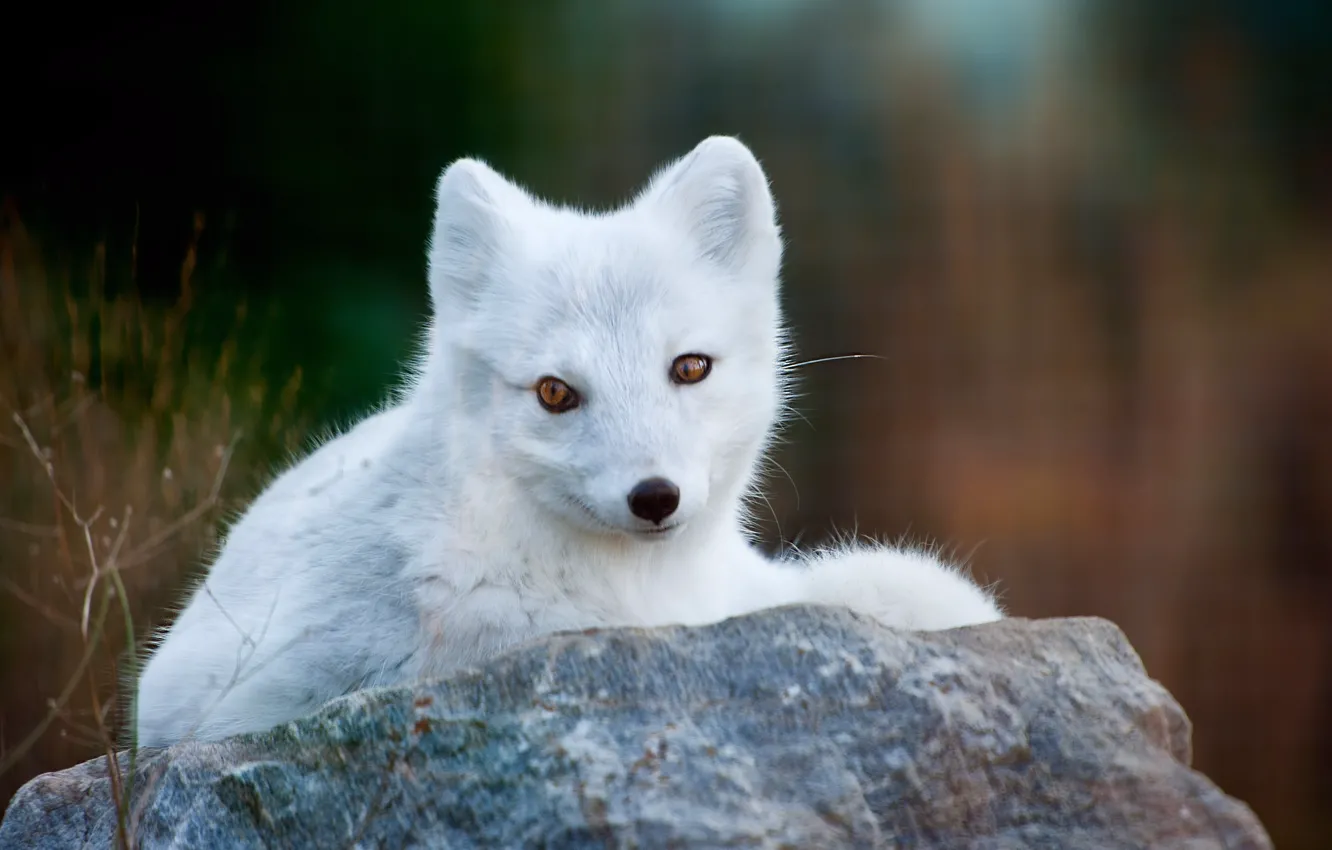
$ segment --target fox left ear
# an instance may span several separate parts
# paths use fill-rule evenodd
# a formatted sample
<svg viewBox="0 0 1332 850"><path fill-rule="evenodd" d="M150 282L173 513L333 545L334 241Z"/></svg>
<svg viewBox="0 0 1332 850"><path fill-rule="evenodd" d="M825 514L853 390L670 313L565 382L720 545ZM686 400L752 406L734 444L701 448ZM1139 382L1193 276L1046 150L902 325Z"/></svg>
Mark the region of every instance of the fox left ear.
<svg viewBox="0 0 1332 850"><path fill-rule="evenodd" d="M736 138L724 136L713 136L703 141L688 154L659 173L639 198L636 204L670 212L694 239L703 257L730 273L748 277L752 275L775 278L779 268L782 248L775 207L766 176L752 152Z"/></svg>
<svg viewBox="0 0 1332 850"><path fill-rule="evenodd" d="M478 302L482 292L489 284L495 266L502 262L510 229L508 215L519 206L531 203L525 193L483 162L465 157L454 162L441 174L436 191L437 209L428 252L431 296L435 312L467 310Z"/></svg>

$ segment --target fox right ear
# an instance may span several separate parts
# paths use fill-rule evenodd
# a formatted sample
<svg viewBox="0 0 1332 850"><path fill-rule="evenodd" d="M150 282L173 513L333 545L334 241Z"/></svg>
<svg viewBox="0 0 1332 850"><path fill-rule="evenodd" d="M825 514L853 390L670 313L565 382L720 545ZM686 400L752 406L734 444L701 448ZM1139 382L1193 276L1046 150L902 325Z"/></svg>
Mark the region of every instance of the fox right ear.
<svg viewBox="0 0 1332 850"><path fill-rule="evenodd" d="M777 276L782 249L774 203L765 173L750 149L734 137L713 136L700 143L688 154L659 173L640 197L639 202L672 212L692 236L702 256L724 269L739 274L753 273L769 281Z"/></svg>
<svg viewBox="0 0 1332 850"><path fill-rule="evenodd" d="M430 295L436 314L449 309L470 309L486 285L493 265L500 257L506 222L502 211L515 193L521 195L521 191L482 161L466 158L455 161L445 169L438 182L436 192L437 208L428 252Z"/></svg>

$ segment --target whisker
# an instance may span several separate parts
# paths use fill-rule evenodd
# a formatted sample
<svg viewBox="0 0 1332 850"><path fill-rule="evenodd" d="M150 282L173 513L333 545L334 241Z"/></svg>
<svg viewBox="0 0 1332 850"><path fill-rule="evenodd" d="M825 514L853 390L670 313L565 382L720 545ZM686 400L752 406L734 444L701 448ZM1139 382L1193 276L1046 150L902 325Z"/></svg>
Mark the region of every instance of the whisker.
<svg viewBox="0 0 1332 850"><path fill-rule="evenodd" d="M876 354L860 353L832 356L814 359L785 365L782 369L787 370L799 368L806 366L835 361L855 359L866 359L887 360L887 358Z"/></svg>
<svg viewBox="0 0 1332 850"><path fill-rule="evenodd" d="M808 426L813 428L813 424L805 414L796 407L786 404L782 408L784 418L788 415L793 417L802 421Z"/></svg>
<svg viewBox="0 0 1332 850"><path fill-rule="evenodd" d="M795 508L798 511L800 507L800 496L797 484L787 469L781 464L773 458L765 458L765 462L770 464L781 472L791 484L794 492L796 501Z"/></svg>
<svg viewBox="0 0 1332 850"><path fill-rule="evenodd" d="M758 497L765 503L772 518L779 540L785 539L783 533L780 520L774 507L771 502L763 491L759 490L757 493Z"/></svg>

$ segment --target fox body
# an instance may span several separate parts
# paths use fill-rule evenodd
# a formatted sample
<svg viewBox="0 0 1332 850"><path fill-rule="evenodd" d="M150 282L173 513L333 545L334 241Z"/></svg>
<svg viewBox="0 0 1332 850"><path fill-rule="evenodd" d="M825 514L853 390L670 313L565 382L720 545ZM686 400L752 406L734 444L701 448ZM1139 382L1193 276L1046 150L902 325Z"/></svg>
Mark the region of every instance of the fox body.
<svg viewBox="0 0 1332 850"><path fill-rule="evenodd" d="M475 159L457 160L440 177L428 265L433 320L407 386L395 403L322 446L276 479L236 523L206 577L149 658L138 681L138 744L149 746L264 729L312 711L331 698L363 687L401 683L479 663L520 642L555 631L593 627L701 624L771 606L800 602L846 604L897 628L940 629L998 619L1002 615L992 596L929 551L855 544L772 560L754 548L747 527L747 499L754 494L763 456L786 403L788 350L779 303L780 235L766 177L750 151L735 139L714 136L659 172L633 201L608 213L588 213L541 202Z"/></svg>

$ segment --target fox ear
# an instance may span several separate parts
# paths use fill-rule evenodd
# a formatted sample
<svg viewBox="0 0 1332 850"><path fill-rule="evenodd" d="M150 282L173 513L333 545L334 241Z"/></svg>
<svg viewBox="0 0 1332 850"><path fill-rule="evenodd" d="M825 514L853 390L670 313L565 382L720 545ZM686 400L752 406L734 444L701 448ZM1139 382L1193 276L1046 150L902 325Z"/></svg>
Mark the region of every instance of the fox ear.
<svg viewBox="0 0 1332 850"><path fill-rule="evenodd" d="M703 257L729 272L775 278L780 263L781 243L775 207L766 176L752 152L736 138L714 135L700 143L688 154L659 173L637 202L671 212L691 235Z"/></svg>
<svg viewBox="0 0 1332 850"><path fill-rule="evenodd" d="M436 315L445 310L469 310L476 302L491 275L494 264L500 260L507 226L505 209L516 197L523 198L523 192L482 161L465 158L454 162L445 169L438 182L436 192L437 207L428 254L430 293Z"/></svg>

